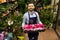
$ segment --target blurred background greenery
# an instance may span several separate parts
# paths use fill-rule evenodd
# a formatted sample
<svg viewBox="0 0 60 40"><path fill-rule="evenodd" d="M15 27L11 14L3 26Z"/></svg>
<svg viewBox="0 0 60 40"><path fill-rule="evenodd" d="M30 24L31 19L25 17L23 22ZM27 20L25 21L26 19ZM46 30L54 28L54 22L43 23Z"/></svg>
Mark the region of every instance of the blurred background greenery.
<svg viewBox="0 0 60 40"><path fill-rule="evenodd" d="M27 9L27 5L29 2L33 2L35 4L35 6L37 6L37 4L39 4L40 3L40 5L41 5L42 9L39 12L40 19L42 21L42 23L46 25L46 27L50 27L52 23L53 24L53 13L51 13L51 7L48 8L47 6L49 5L51 5L51 0L44 0L42 1L42 0L40 0L36 2L35 0L15 0L15 1L9 1L9 2L0 3L0 30L4 30L7 27L12 25L12 27L10 28L15 29L17 25L17 31L19 31L19 33L24 32L22 31L21 26L22 25L22 18L23 18L23 15L28 9ZM10 25L8 23L9 20L10 22L13 21L13 23ZM19 28L20 28L20 29ZM19 29L19 30L18 30ZM18 33L18 32L17 33Z"/></svg>

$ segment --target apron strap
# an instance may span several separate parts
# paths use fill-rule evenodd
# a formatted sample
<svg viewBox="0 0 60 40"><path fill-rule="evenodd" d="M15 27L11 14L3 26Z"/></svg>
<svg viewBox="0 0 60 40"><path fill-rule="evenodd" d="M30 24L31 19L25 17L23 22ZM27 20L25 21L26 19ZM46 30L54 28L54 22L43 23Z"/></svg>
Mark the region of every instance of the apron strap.
<svg viewBox="0 0 60 40"><path fill-rule="evenodd" d="M30 20L30 15L28 11L28 16ZM34 12L34 13L36 16L37 18L37 14Z"/></svg>
<svg viewBox="0 0 60 40"><path fill-rule="evenodd" d="M30 19L30 15L28 11L28 15ZM34 13L36 16L37 18L37 15L34 11Z"/></svg>

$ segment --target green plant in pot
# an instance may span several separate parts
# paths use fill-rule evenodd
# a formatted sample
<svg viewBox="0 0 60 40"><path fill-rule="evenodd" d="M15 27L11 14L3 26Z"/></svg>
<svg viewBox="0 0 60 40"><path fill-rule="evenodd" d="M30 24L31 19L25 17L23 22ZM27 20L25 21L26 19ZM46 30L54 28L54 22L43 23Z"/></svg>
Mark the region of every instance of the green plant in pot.
<svg viewBox="0 0 60 40"><path fill-rule="evenodd" d="M44 10L46 9L44 9L40 11L40 18L42 22L47 26L45 27L50 27L51 23L52 25L53 19L53 13L50 13L52 12L48 9Z"/></svg>

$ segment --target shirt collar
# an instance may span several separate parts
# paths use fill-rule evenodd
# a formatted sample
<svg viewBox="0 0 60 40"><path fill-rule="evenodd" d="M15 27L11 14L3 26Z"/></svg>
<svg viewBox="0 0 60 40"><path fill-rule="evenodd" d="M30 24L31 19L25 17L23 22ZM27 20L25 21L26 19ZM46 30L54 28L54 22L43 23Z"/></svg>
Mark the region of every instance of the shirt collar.
<svg viewBox="0 0 60 40"><path fill-rule="evenodd" d="M34 12L35 11L30 12L32 11L28 11L30 15L31 13L33 16Z"/></svg>

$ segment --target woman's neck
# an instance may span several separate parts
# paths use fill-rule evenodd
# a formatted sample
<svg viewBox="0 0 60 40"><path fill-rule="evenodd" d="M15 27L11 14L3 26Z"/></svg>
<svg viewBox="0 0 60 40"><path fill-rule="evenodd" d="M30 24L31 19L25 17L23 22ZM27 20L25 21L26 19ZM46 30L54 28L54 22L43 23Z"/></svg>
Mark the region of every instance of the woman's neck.
<svg viewBox="0 0 60 40"><path fill-rule="evenodd" d="M30 14L33 14L35 12L33 11L29 11Z"/></svg>

